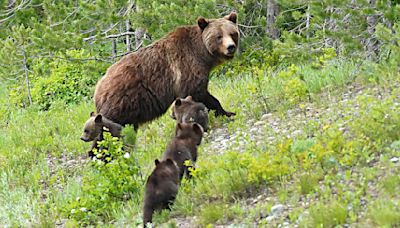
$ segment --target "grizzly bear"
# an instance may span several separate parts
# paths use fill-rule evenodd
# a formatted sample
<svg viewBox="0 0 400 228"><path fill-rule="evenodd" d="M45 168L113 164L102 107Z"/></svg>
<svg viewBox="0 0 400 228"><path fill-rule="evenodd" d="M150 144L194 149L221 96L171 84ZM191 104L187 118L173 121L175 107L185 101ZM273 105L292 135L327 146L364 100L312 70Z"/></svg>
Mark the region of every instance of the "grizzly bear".
<svg viewBox="0 0 400 228"><path fill-rule="evenodd" d="M197 18L197 25L179 27L154 43L135 52L127 55L111 66L97 84L94 95L94 100L97 112L111 120L122 125L131 124L137 129L140 124L150 121L164 114L172 103L178 97L184 97L191 95L195 101L201 102L210 110L215 110L216 116L223 115L230 117L236 113L224 110L219 101L208 92L209 73L216 66L233 58L239 43L239 32L237 24L237 14L233 12L228 15L218 19Z"/></svg>
<svg viewBox="0 0 400 228"><path fill-rule="evenodd" d="M152 222L152 216L155 210L170 209L170 205L172 204L175 199L178 192L179 184L179 173L178 168L175 164L170 158L160 162L157 158L155 162L156 167L151 174L148 179L145 186L145 192L143 212L143 226L146 227L146 224Z"/></svg>
<svg viewBox="0 0 400 228"><path fill-rule="evenodd" d="M184 174L185 174L187 178L190 178L189 169L190 166L185 165L185 161L189 160L193 165L197 160L197 148L200 144L202 139L203 134L203 130L201 126L197 123L177 123L175 135L169 144L164 152L163 156L163 160L170 159L174 161L177 165L179 169L180 175L181 180Z"/></svg>
<svg viewBox="0 0 400 228"><path fill-rule="evenodd" d="M193 101L192 97L188 95L185 99L177 98L173 104L172 109L172 115L171 113L172 118L176 120L178 124L179 123L187 123L194 122L200 124L203 128L203 129L206 133L208 129L208 111L204 104L197 102Z"/></svg>
<svg viewBox="0 0 400 228"><path fill-rule="evenodd" d="M100 113L96 115L93 111L90 114L90 118L85 122L83 133L80 139L86 142L88 142L93 141L92 146L88 154L90 157L94 157L93 148L99 149L97 142L103 140L103 132L105 131L109 131L113 137L120 137L121 129L122 131L122 126L119 124L114 122L103 116Z"/></svg>

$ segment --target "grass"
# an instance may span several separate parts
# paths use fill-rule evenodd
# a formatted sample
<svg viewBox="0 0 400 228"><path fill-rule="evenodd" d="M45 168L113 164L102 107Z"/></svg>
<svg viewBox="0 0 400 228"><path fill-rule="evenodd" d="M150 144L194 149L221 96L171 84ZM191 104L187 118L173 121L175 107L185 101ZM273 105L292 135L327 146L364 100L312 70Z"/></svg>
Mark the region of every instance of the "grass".
<svg viewBox="0 0 400 228"><path fill-rule="evenodd" d="M272 206L278 203L291 205L287 220L279 217L271 223L289 222L312 227L318 226L329 227L346 224L361 225L396 226L400 224L398 206L400 202L395 193L399 190L398 166L389 160L393 157L399 157L400 123L398 115L400 108L398 102L400 81L397 69L386 65L342 60L334 60L319 68L306 65L274 72L263 72L255 75L252 70L242 72L233 78L218 77L211 80L210 90L221 102L226 109L237 113L233 120L210 116L211 134L217 128L227 128L229 134L239 131L243 134L249 131L248 121L252 119L256 121L267 111L280 120L279 128L288 130L286 134L275 132L268 122L262 131L266 138L274 137L272 144L263 141L257 144L250 136L243 137L243 149L239 150L233 145L225 151L212 151L209 140L205 139L199 149L199 159L193 180L183 182L172 212L164 211L155 215L154 223L174 226L175 218L187 218L189 223L204 226L211 224L268 225L264 219ZM135 147L127 149L131 154L129 161L119 163L120 167L100 168L83 158L90 145L79 140L83 124L94 107L91 103L83 102L76 105L66 105L61 102L54 104L49 111L41 111L35 106L25 109L19 109L9 106L6 89L0 88L1 103L0 116L0 226L50 226L59 223L69 226L87 225L112 226L140 225L143 190L143 183L153 168L153 160L160 157L173 134L175 123L167 114L156 120L141 127L135 136L131 129L126 129L129 142L137 141ZM108 200L108 190L125 189L114 187L101 188L111 181L119 181L127 178L140 187L136 190ZM249 203L253 198L261 195L267 188L269 193L256 204ZM320 111L317 117L309 117L308 107ZM90 197L104 197L106 204L101 204ZM290 133L295 130L301 130L299 134L289 138ZM122 186L133 187L127 182L119 182ZM343 102L343 93L351 93ZM132 171L128 167L139 167L139 171ZM129 179L135 172L139 174L133 179ZM350 92L349 84L357 91ZM381 74L378 80L373 72Z"/></svg>

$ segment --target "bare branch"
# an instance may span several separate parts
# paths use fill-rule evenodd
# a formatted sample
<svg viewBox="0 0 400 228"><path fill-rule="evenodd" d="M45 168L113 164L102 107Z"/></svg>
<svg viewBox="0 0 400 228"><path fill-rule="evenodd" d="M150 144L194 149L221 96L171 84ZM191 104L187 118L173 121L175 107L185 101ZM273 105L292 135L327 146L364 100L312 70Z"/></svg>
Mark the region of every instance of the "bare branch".
<svg viewBox="0 0 400 228"><path fill-rule="evenodd" d="M250 28L260 28L264 26L258 25L248 25L238 24L239 27Z"/></svg>
<svg viewBox="0 0 400 228"><path fill-rule="evenodd" d="M25 50L23 45L21 48L21 50L23 57L23 68L25 72L25 77L27 88L28 96L30 104L31 106L32 104L32 99L30 89L29 72L27 65L27 60Z"/></svg>

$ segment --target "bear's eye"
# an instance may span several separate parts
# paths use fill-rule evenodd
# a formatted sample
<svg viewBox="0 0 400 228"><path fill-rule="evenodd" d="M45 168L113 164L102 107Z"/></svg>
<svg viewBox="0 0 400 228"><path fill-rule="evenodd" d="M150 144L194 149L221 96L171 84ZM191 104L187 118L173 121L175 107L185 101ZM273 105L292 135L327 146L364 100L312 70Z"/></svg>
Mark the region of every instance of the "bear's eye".
<svg viewBox="0 0 400 228"><path fill-rule="evenodd" d="M217 40L220 41L222 40L222 36L220 34L218 37L217 35Z"/></svg>
<svg viewBox="0 0 400 228"><path fill-rule="evenodd" d="M85 128L84 133L88 133L90 132L86 129Z"/></svg>
<svg viewBox="0 0 400 228"><path fill-rule="evenodd" d="M231 36L231 37L236 38L238 37L238 33L234 32L236 33L232 33Z"/></svg>

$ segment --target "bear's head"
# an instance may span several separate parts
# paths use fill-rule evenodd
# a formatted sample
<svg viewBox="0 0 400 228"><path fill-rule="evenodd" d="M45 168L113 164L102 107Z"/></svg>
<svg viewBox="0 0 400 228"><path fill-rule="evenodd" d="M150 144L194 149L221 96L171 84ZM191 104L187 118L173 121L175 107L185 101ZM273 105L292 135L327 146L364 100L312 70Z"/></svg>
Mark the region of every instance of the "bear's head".
<svg viewBox="0 0 400 228"><path fill-rule="evenodd" d="M188 96L184 99L181 98L177 98L174 102L172 106L172 111L171 116L172 118L180 121L183 113L185 112L185 110L193 104L195 103L192 98L192 96Z"/></svg>
<svg viewBox="0 0 400 228"><path fill-rule="evenodd" d="M204 132L204 131L201 125L197 123L178 123L176 126L175 137L180 139L182 140L186 140L191 141L197 145L200 145Z"/></svg>
<svg viewBox="0 0 400 228"><path fill-rule="evenodd" d="M190 123L195 122L200 124L205 132L208 130L208 111L205 105L199 102L195 102L192 98L191 96L187 96L185 99L179 98L176 99L173 105L171 117L177 120L177 122L182 123Z"/></svg>
<svg viewBox="0 0 400 228"><path fill-rule="evenodd" d="M156 177L161 177L159 178L163 179L166 177L178 177L179 173L179 170L176 164L169 158L167 158L167 159L163 161L159 161L157 158L155 161L155 165L156 167L154 171L153 172Z"/></svg>
<svg viewBox="0 0 400 228"><path fill-rule="evenodd" d="M207 49L210 54L217 57L221 59L232 59L238 47L239 43L239 30L237 24L237 16L236 12L231 12L230 14L218 19L206 19L202 17L198 18L197 21L198 25L202 31L202 39Z"/></svg>
<svg viewBox="0 0 400 228"><path fill-rule="evenodd" d="M94 140L99 137L100 134L102 134L103 125L103 121L101 113L96 115L94 112L90 112L90 117L86 122L84 126L83 133L80 139L86 142L89 142Z"/></svg>

